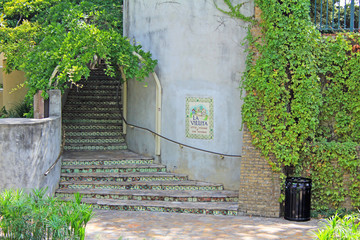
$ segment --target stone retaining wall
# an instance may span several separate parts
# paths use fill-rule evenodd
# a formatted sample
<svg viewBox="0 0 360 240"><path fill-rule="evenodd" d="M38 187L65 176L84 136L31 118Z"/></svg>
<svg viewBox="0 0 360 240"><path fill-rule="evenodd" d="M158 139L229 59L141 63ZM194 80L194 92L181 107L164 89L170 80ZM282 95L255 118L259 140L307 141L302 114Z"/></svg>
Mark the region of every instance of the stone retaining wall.
<svg viewBox="0 0 360 240"><path fill-rule="evenodd" d="M48 187L48 193L54 193L60 179L61 161L59 161L54 169L45 178L44 174L55 161L58 157L61 149L61 93L57 90L52 90L49 92L50 100L50 117L42 119L32 119L10 118L0 119L0 192L6 189L23 189L28 192L35 188L39 188Z"/></svg>

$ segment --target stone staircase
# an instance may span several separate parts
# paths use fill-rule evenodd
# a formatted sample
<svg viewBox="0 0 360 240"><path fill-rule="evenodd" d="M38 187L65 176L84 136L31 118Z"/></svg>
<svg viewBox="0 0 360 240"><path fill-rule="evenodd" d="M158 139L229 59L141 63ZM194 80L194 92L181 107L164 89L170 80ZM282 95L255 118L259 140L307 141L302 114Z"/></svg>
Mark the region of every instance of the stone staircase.
<svg viewBox="0 0 360 240"><path fill-rule="evenodd" d="M83 195L83 202L91 204L96 208L129 211L150 211L226 215L237 215L238 201L238 191L226 191L221 184L215 184L189 180L186 175L167 172L166 166L154 163L154 159L134 153L128 150L121 132L122 125L116 102L116 90L117 82L105 76L101 69L93 72L91 76L81 89L72 89L69 94L63 114L63 123L65 130L66 141L62 164L60 187L56 192L56 196L66 199L72 199L74 193L78 192Z"/></svg>

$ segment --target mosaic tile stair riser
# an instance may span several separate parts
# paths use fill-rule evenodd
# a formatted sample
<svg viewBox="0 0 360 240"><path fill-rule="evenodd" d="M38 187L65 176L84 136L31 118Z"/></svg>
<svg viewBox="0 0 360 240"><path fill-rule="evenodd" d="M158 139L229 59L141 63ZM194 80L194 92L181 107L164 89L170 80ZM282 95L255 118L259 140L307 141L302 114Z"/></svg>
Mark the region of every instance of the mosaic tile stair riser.
<svg viewBox="0 0 360 240"><path fill-rule="evenodd" d="M121 150L126 150L127 148L127 146L66 146L65 144L64 150L69 151L104 151Z"/></svg>
<svg viewBox="0 0 360 240"><path fill-rule="evenodd" d="M123 139L115 138L111 138L111 136L105 136L108 138L100 138L102 139L96 138L89 138L85 139L80 137L81 138L73 138L66 141L66 143L73 144L79 144L84 143L82 144L101 143L123 143L126 141Z"/></svg>
<svg viewBox="0 0 360 240"><path fill-rule="evenodd" d="M133 167L135 168L128 168L122 169L122 168L102 169L93 169L89 168L81 169L62 169L62 173L97 173L95 172L102 173L116 173L135 172L166 172L166 169L164 168L158 167L154 168L148 167L150 168L139 168Z"/></svg>
<svg viewBox="0 0 360 240"><path fill-rule="evenodd" d="M87 189L111 190L152 190L156 191L160 190L171 191L173 190L178 191L216 191L223 190L225 189L221 186L216 187L206 186L196 186L195 184L192 186L182 186L180 182L178 186L166 185L112 185L106 185L106 182L102 185L94 185L90 184L86 185L76 184L67 185L63 184L60 183L60 188L63 189L74 189L78 190Z"/></svg>
<svg viewBox="0 0 360 240"><path fill-rule="evenodd" d="M83 124L81 125L64 125L65 131L70 132L72 132L68 130L80 130L82 131L89 130L108 131L111 130L122 130L122 126L120 125L115 125L109 126L101 124L95 124L89 125Z"/></svg>
<svg viewBox="0 0 360 240"><path fill-rule="evenodd" d="M127 195L101 194L82 194L83 197L86 198L106 199L125 200L147 201L155 201L176 202L237 202L239 198L216 198L206 197L202 198L196 197L188 197L190 198L182 197L177 197L155 196L141 196ZM65 198L69 198L73 197L73 194L62 193L58 193L56 197Z"/></svg>
<svg viewBox="0 0 360 240"><path fill-rule="evenodd" d="M219 210L197 209L190 209L174 208L158 207L154 207L132 206L112 206L100 205L96 205L95 207L96 209L109 210L130 211L143 211L158 212L185 213L194 214L215 215L237 216L237 211L235 210Z"/></svg>
<svg viewBox="0 0 360 240"><path fill-rule="evenodd" d="M151 159L131 159L111 160L89 160L79 161L75 159L76 160L64 160L62 163L63 166L67 166L86 165L103 165L107 166L114 165L122 165L141 164L153 164L155 160Z"/></svg>
<svg viewBox="0 0 360 240"><path fill-rule="evenodd" d="M155 181L177 181L188 180L187 177L169 176L158 176L138 177L125 176L121 177L105 177L107 176L101 177L93 177L73 176L69 176L65 177L63 175L60 179L61 183L63 181L81 181L92 182L96 181L109 182L129 182L140 181L144 182Z"/></svg>
<svg viewBox="0 0 360 240"><path fill-rule="evenodd" d="M90 131L92 132L69 132L68 131L67 136L78 137L85 137L83 136L90 137L95 137L112 136L117 137L120 132L119 131L109 132L96 132Z"/></svg>

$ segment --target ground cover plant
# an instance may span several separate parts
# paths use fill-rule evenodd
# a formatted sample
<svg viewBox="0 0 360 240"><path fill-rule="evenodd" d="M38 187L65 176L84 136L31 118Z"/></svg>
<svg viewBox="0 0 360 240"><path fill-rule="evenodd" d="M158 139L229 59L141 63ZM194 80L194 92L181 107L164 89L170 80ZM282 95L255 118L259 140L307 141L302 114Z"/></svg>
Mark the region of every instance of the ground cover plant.
<svg viewBox="0 0 360 240"><path fill-rule="evenodd" d="M38 90L42 90L45 98L47 89L63 89L75 84L82 78L88 78L91 69L101 62L106 63L106 73L113 77L142 80L155 69L156 61L151 59L151 54L142 50L140 45L133 44L127 38L122 36L122 1L114 0L109 1L93 0L5 0L0 2L0 52L4 52L7 60L5 71L19 70L24 71L26 75L25 86L29 88L26 99L30 104L34 95ZM136 54L142 56L141 61Z"/></svg>
<svg viewBox="0 0 360 240"><path fill-rule="evenodd" d="M334 239L351 240L360 239L360 214L358 213L349 214L349 215L340 216L336 213L334 216L326 220L325 225L320 228L316 233L317 239L322 240L330 240Z"/></svg>
<svg viewBox="0 0 360 240"><path fill-rule="evenodd" d="M57 239L61 240L70 239L77 239L81 240L85 238L85 228L92 215L92 208L81 203L81 196L76 193L74 200L65 202L53 197L45 195L46 189L35 190L30 194L26 194L22 191L5 190L0 196L0 228L3 233L3 239L10 240L30 240Z"/></svg>
<svg viewBox="0 0 360 240"><path fill-rule="evenodd" d="M238 17L241 4L233 6L230 1L223 0L229 7L229 15L250 23L247 41L249 45L246 73L244 73L241 88L246 92L242 112L243 120L252 135L253 143L268 160L274 171L278 172L283 181L288 176L298 176L309 177L313 179L312 198L312 208L318 211L341 208L346 201L351 203L350 208L360 208L360 158L359 154L360 136L360 53L360 33L339 33L332 36L322 36L310 20L309 7L310 2L306 0L255 0L256 8L260 10L258 18L249 20L244 17ZM284 199L284 194L280 200Z"/></svg>

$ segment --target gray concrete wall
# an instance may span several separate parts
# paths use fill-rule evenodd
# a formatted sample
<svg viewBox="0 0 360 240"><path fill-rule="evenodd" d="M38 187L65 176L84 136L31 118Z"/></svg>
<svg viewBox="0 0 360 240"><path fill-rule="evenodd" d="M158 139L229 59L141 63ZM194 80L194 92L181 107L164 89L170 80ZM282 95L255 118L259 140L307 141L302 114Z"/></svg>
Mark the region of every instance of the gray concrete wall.
<svg viewBox="0 0 360 240"><path fill-rule="evenodd" d="M245 47L242 43L247 34L246 23L240 20L233 19L217 10L212 0L180 0L176 1L158 0L125 0L124 5L124 32L129 38L142 45L144 49L150 51L158 62L156 71L162 84L162 134L177 141L197 147L227 154L242 154L241 109L242 104L239 87L246 60ZM240 181L240 158L225 158L185 148L181 148L177 145L162 140L161 161L171 171L188 174L191 179L223 183L227 189L238 190ZM212 98L214 102L214 138L207 140L195 139L186 137L185 125L186 115L186 97L197 97ZM143 83L130 81L128 87L128 121L155 130L155 84L152 78L148 78L149 86L145 88ZM154 156L154 136L141 130L128 129L127 139L129 148L138 152ZM254 7L252 3L244 4L243 12L246 16L253 15ZM219 7L226 9L225 3L221 0L216 0Z"/></svg>
<svg viewBox="0 0 360 240"><path fill-rule="evenodd" d="M57 165L48 176L44 176L45 171L53 164L59 155L61 143L61 117L51 117L44 119L16 119L10 118L4 119L0 119L0 192L6 189L23 189L27 192L34 188L49 187L49 193L53 193L58 185L60 179L61 161L59 161Z"/></svg>

